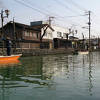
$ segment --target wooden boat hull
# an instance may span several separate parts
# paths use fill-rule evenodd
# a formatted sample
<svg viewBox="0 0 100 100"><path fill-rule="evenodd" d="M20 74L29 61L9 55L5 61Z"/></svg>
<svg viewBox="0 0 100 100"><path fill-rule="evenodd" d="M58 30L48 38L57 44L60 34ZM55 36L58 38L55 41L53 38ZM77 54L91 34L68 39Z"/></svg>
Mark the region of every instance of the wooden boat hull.
<svg viewBox="0 0 100 100"><path fill-rule="evenodd" d="M9 60L2 62L4 61L0 61L0 67L3 67L16 65L20 63L21 62L17 59L18 60L15 60L11 61L13 60Z"/></svg>
<svg viewBox="0 0 100 100"><path fill-rule="evenodd" d="M22 54L19 54L17 55L5 56L0 56L0 62L11 61L18 60L21 55L22 57Z"/></svg>

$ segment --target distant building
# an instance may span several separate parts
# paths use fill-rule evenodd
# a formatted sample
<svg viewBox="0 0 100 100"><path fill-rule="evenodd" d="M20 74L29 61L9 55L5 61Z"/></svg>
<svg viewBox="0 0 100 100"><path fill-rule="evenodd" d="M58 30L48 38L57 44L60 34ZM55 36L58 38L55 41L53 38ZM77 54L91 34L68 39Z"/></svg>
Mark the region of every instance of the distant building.
<svg viewBox="0 0 100 100"><path fill-rule="evenodd" d="M44 33L43 39L41 40L45 41L49 41L49 44L50 48L65 48L68 43L69 46L69 42L67 41L68 37L68 29L66 28L53 25L50 25L52 26L48 26L50 27L46 29L48 30L45 31L45 35L44 32L44 31L46 27L41 28L41 35L43 35ZM43 26L45 25L47 25L49 24L42 21L34 21L36 22L31 22L31 26L35 27L33 28Z"/></svg>
<svg viewBox="0 0 100 100"><path fill-rule="evenodd" d="M31 22L31 25L26 25L21 23L15 22L13 23L11 20L10 22L5 25L4 24L3 30L3 34L4 38L9 37L10 37L13 42L16 42L16 47L19 48L25 48L23 49L27 48L25 49L29 48L27 49L32 48L44 48L42 49L48 48L46 49L52 48L52 44L51 35L52 31L55 31L47 24L43 24L39 25L37 24L33 25ZM44 38L44 37L47 33L48 35L49 33L48 38Z"/></svg>
<svg viewBox="0 0 100 100"><path fill-rule="evenodd" d="M68 29L63 27L52 25L52 27L55 31L53 33L53 39L56 38L62 39L66 39L69 32Z"/></svg>
<svg viewBox="0 0 100 100"><path fill-rule="evenodd" d="M40 40L41 44L41 48L49 48L47 49L51 48L52 50L53 46L53 39L52 35L53 37L53 32L54 30L51 26L46 23L44 23L41 21L37 21L35 22L31 22L31 27L33 27L35 29L39 29L40 31L41 36Z"/></svg>
<svg viewBox="0 0 100 100"><path fill-rule="evenodd" d="M68 29L63 27L52 25L51 24L51 28L50 26L46 31L46 33L43 38L44 39L49 39L54 40L52 39L57 38L61 39L63 39L61 38L66 39L66 35L68 34ZM36 21L34 22L29 23L32 25L30 26L37 27L38 26L39 27L40 26L47 25L49 24L43 21ZM43 34L43 29L41 29L41 34ZM49 29L50 28L52 29Z"/></svg>
<svg viewBox="0 0 100 100"><path fill-rule="evenodd" d="M73 36L69 36L69 39L72 40L79 40L79 38Z"/></svg>
<svg viewBox="0 0 100 100"><path fill-rule="evenodd" d="M11 20L10 22L5 25L4 24L3 31L3 35L4 37L3 38L9 37L12 41L14 43L16 43L16 47L19 48L27 48L25 49L30 48L40 48L40 30L32 28L31 26L15 22L14 24Z"/></svg>

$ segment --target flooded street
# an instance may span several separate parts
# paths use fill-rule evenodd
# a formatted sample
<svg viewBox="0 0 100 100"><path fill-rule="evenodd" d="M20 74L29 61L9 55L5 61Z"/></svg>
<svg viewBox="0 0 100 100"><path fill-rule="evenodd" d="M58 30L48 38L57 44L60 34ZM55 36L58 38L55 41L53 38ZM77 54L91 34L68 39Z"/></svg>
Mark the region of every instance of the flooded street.
<svg viewBox="0 0 100 100"><path fill-rule="evenodd" d="M99 100L100 98L100 52L94 52L89 55L50 55L46 56L28 57L24 57L19 60L21 61L17 63L19 64L11 65L10 65L7 67L1 65L0 68L0 100Z"/></svg>

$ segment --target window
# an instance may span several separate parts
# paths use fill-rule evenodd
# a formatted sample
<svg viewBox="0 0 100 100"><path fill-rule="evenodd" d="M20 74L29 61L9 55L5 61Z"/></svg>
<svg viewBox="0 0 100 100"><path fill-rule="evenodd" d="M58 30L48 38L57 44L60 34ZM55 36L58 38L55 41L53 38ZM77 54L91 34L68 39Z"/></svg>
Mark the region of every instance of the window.
<svg viewBox="0 0 100 100"><path fill-rule="evenodd" d="M66 38L67 33L63 33L63 38Z"/></svg>
<svg viewBox="0 0 100 100"><path fill-rule="evenodd" d="M33 34L31 31L30 34L31 38Z"/></svg>
<svg viewBox="0 0 100 100"><path fill-rule="evenodd" d="M39 34L37 32L36 34L37 36L37 40L39 38Z"/></svg>
<svg viewBox="0 0 100 100"><path fill-rule="evenodd" d="M25 36L29 36L29 32L27 31L25 31Z"/></svg>
<svg viewBox="0 0 100 100"><path fill-rule="evenodd" d="M61 32L57 32L57 37L62 37L62 33Z"/></svg>
<svg viewBox="0 0 100 100"><path fill-rule="evenodd" d="M34 37L34 33L32 31L31 35L32 33L32 37Z"/></svg>
<svg viewBox="0 0 100 100"><path fill-rule="evenodd" d="M28 36L30 36L30 31L28 31Z"/></svg>

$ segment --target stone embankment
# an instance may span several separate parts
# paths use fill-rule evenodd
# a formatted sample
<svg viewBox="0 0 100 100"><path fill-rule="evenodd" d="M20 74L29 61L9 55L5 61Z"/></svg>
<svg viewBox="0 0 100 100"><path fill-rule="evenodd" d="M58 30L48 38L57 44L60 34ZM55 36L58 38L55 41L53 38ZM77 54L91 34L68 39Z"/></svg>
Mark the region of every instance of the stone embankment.
<svg viewBox="0 0 100 100"><path fill-rule="evenodd" d="M71 48L67 48L69 49L15 49L17 50L12 49L12 54L18 54L22 53L24 57L25 56L34 56L47 55L61 54L69 54L73 53L74 50ZM0 51L0 55L3 55L1 54L6 55L6 49L2 50L1 48ZM2 54L2 52L3 52L3 53Z"/></svg>

